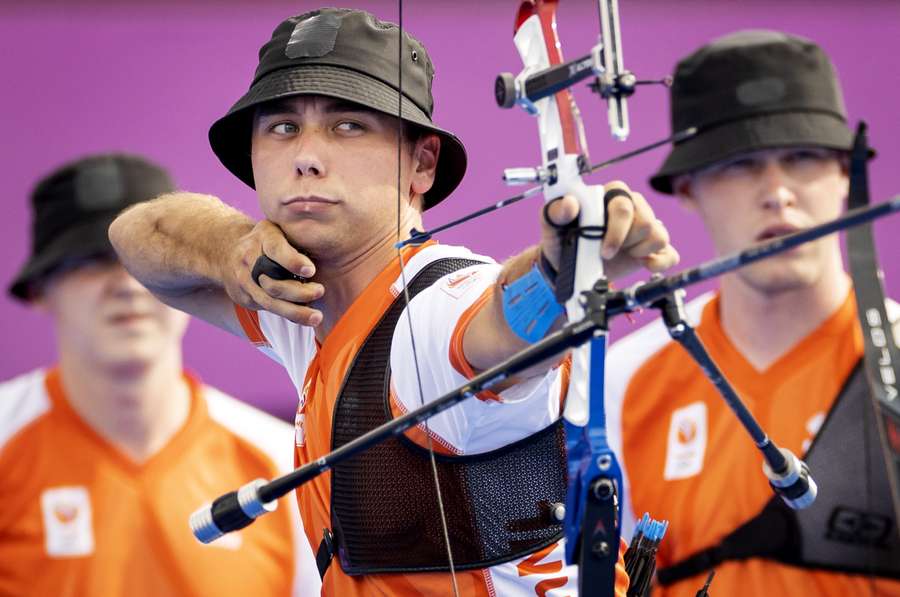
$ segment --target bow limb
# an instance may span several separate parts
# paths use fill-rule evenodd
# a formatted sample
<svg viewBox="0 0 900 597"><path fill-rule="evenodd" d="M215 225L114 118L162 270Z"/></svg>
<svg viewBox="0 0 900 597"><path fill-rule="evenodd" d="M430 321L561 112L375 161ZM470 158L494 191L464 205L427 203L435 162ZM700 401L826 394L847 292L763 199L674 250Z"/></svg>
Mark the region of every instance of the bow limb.
<svg viewBox="0 0 900 597"><path fill-rule="evenodd" d="M887 478L895 520L900 520L900 401L897 396L900 385L900 353L886 309L882 276L876 254L871 224L849 230L847 234L848 264L853 281L859 319L863 327L864 345L865 349L863 358L868 384L871 391L871 404L885 461ZM868 172L869 150L865 123L859 123L851 155L848 205L849 209L869 207L870 203ZM870 485L867 478L867 494ZM872 474L867 468L866 475ZM900 532L896 524L894 529Z"/></svg>

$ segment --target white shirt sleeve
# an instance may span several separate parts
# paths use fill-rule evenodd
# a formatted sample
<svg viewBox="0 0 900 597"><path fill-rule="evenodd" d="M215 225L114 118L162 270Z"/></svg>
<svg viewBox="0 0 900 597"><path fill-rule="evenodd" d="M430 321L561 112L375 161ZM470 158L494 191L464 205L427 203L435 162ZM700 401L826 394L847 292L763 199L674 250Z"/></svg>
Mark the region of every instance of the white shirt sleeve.
<svg viewBox="0 0 900 597"><path fill-rule="evenodd" d="M314 330L307 326L302 326L267 311L258 311L260 327L268 343L259 347L262 351L284 367L287 371L294 385L299 391L303 384L308 366L316 354L317 349Z"/></svg>
<svg viewBox="0 0 900 597"><path fill-rule="evenodd" d="M468 382L459 331L479 307L478 303L494 284L501 268L498 264L490 263L471 266L445 276L413 298L398 320L391 347L392 401L402 412L408 412ZM482 395L467 399L430 419L428 425L432 439L454 454L478 453L498 448L537 432L559 418L560 410L560 394L564 378L559 367L542 377L533 377L507 389L492 398Z"/></svg>

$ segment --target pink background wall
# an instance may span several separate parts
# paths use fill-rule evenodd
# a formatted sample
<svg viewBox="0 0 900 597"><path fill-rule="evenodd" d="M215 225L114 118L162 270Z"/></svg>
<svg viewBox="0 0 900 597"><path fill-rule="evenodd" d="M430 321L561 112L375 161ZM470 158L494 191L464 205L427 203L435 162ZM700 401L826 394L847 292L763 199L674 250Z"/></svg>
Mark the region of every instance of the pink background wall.
<svg viewBox="0 0 900 597"><path fill-rule="evenodd" d="M0 278L5 286L25 260L29 247L27 197L34 179L59 164L87 152L125 150L145 154L169 167L182 188L219 195L243 210L258 216L254 195L221 167L205 142L207 127L245 91L256 64L256 52L282 18L316 7L312 2L49 2L0 4L0 53L3 57L2 130L0 149L4 188L4 216L0 221ZM900 3L893 1L838 2L789 0L770 2L620 0L626 65L643 78L659 77L672 71L675 60L713 37L741 28L777 28L814 38L831 54L841 76L851 119L866 118L871 126L871 142L880 152L871 169L873 201L900 194L898 116L900 82L896 57L900 48ZM426 43L437 66L435 121L462 137L471 156L468 176L452 198L428 214L427 222L433 226L513 193L498 181L503 167L532 165L539 159L535 123L521 111L500 111L493 103L492 84L498 71L517 71L520 62L510 40L516 0L438 2L422 0L403 4L404 26ZM248 345L201 322L192 323L186 342L186 360L205 380L273 412L289 415L296 404L293 389L283 372ZM642 88L631 102L633 134L624 145L609 140L604 107L582 87L575 92L585 118L593 162L667 135L667 97L663 88ZM46 317L3 296L0 303L0 380L54 359L54 338ZM698 222L667 198L652 194L645 180L665 155L658 151L615 167L594 179L621 178L646 194L667 224L687 266L712 257L711 248ZM538 202L533 200L441 236L442 243L463 243L502 260L537 238ZM566 57L586 52L597 34L596 4L591 1L565 0L559 10L559 28ZM889 294L900 295L900 217L875 226ZM390 2L345 2L350 6L367 8L386 20L397 20L397 4ZM617 336L631 327L623 321L613 328Z"/></svg>

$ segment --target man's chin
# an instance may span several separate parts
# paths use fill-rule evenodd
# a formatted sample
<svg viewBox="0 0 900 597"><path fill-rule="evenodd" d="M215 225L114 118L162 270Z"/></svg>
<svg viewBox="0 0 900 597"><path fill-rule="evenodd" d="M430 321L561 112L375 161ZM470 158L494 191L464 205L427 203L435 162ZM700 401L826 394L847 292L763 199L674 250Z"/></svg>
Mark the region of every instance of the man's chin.
<svg viewBox="0 0 900 597"><path fill-rule="evenodd" d="M746 284L761 294L768 295L775 295L803 290L812 286L816 283L817 277L814 271L810 268L797 263L780 263L776 260L771 263L760 263L737 272L737 276Z"/></svg>
<svg viewBox="0 0 900 597"><path fill-rule="evenodd" d="M131 355L121 356L105 360L101 365L107 374L115 378L126 379L137 377L141 375L151 367L153 360L145 355Z"/></svg>
<svg viewBox="0 0 900 597"><path fill-rule="evenodd" d="M111 343L104 347L104 351L97 356L98 365L112 375L126 377L141 374L162 357L164 349L158 342L142 342L118 343Z"/></svg>
<svg viewBox="0 0 900 597"><path fill-rule="evenodd" d="M324 230L320 227L307 227L303 229L285 229L285 234L289 243L301 253L315 261L340 253L341 247L340 239L334 230Z"/></svg>

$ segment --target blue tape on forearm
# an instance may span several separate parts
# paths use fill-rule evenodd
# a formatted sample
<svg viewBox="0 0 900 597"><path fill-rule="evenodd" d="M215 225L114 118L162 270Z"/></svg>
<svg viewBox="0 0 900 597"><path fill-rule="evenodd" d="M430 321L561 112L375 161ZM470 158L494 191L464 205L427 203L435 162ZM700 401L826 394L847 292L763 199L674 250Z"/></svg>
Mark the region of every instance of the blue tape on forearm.
<svg viewBox="0 0 900 597"><path fill-rule="evenodd" d="M503 312L508 325L518 336L529 343L533 343L543 338L554 322L564 311L556 300L554 291L535 264L528 274L508 284L503 293Z"/></svg>

